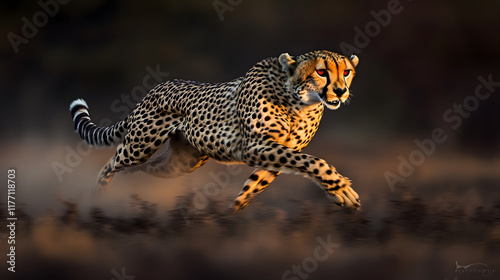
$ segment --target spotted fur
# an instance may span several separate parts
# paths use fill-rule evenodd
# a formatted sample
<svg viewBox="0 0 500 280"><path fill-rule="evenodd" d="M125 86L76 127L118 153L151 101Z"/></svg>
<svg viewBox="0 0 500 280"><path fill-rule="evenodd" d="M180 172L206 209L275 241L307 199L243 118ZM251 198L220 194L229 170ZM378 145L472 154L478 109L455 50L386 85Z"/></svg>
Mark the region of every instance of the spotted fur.
<svg viewBox="0 0 500 280"><path fill-rule="evenodd" d="M244 185L234 204L236 211L244 208L254 196L262 191L281 173L301 174L313 180L333 197L334 201L341 206L360 207L359 197L351 187L350 181L324 160L301 151L311 140L318 128L325 107L335 109L349 101L351 84L359 59L354 55L348 58L337 53L326 51L313 51L294 58L285 53L276 58L266 59L254 65L245 75L230 82L218 83L205 83L182 80L167 81L156 86L125 119L110 127L98 127L90 121L87 104L81 99L73 101L70 108L76 130L90 145L105 145L118 144L115 154L101 170L97 182L99 188L107 187L116 172L128 167L162 177L172 177L189 173L201 166L210 158L222 163L242 163L256 168ZM165 145L166 149L161 156L148 160L159 149Z"/></svg>

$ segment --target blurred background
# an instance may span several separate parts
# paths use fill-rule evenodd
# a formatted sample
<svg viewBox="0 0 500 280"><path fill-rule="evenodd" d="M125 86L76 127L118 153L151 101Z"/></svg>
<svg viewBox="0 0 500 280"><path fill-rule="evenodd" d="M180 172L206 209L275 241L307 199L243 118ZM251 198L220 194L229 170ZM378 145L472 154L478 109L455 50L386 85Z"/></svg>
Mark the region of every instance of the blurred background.
<svg viewBox="0 0 500 280"><path fill-rule="evenodd" d="M298 274L282 275L294 265L302 265L318 245L317 238L330 238L340 246L326 260L305 268L310 279L455 279L483 279L483 275L458 271L456 264L482 263L493 269L500 269L500 192L500 113L500 86L491 86L489 96L481 100L474 96L482 78L500 84L500 22L498 1L306 1L292 0L124 1L109 0L69 1L43 0L39 2L4 1L0 3L0 59L0 92L2 96L0 126L0 165L6 178L8 168L16 168L17 273L6 271L7 230L0 225L1 279L88 279L124 279L122 268L137 279L306 279ZM326 113L317 134L306 152L322 157L351 179L364 207L356 213L336 207L310 180L283 174L242 213L228 214L227 207L253 169L245 166L228 167L211 162L190 175L170 180L159 179L140 173L116 175L108 191L99 198L90 195L98 172L113 154L113 148L88 149L74 132L67 106L76 98L86 99L94 122L108 125L125 117L148 89L159 82L176 78L212 82L227 81L243 75L255 62L287 52L294 56L320 48L343 53L352 51L360 57L351 104ZM432 138L434 129L441 129L447 139L422 158L414 157L413 171L402 175L404 161L410 162L419 149L415 142ZM0 221L6 221L7 185L0 192ZM479 91L487 95L488 86Z"/></svg>

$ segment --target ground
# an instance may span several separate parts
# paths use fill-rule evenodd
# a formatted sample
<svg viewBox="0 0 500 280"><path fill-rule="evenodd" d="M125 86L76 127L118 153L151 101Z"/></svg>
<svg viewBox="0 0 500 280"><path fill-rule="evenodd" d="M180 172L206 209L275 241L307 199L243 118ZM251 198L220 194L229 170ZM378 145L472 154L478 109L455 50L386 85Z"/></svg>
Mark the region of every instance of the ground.
<svg viewBox="0 0 500 280"><path fill-rule="evenodd" d="M253 206L240 213L230 213L228 207L251 168L240 166L227 167L214 162L183 178L170 180L158 179L142 173L121 174L103 197L95 199L86 195L86 187L92 187L96 168L113 150L98 150L87 155L71 173L64 174L62 182L58 182L49 164L51 160L64 160L67 151L62 145L46 149L33 147L23 152L13 147L10 151L18 154L18 171L19 177L17 198L23 203L18 207L17 248L17 270L14 274L4 269L0 273L8 279L25 279L43 274L53 279L120 279L115 275L133 276L137 279L274 279L330 279L334 276L339 279L456 279L496 279L498 271L489 277L457 271L456 266L481 263L498 270L500 242L500 198L497 194L500 179L494 171L498 170L499 160L483 159L438 151L392 191L383 177L385 170L397 172L397 153L411 150L406 141L375 150L360 146L355 141L331 140L321 136L308 151L333 159L338 168L350 176L365 202L360 212L338 207L316 186L307 179L291 175L281 177L254 202ZM29 163L21 158L29 153L39 155ZM1 220L5 220L6 206L1 204ZM27 177L28 170L37 166L32 177ZM330 244L329 251L321 249L321 244ZM325 152L324 146L330 144L334 147ZM5 263L7 256L1 255L0 260ZM0 234L8 234L3 228Z"/></svg>

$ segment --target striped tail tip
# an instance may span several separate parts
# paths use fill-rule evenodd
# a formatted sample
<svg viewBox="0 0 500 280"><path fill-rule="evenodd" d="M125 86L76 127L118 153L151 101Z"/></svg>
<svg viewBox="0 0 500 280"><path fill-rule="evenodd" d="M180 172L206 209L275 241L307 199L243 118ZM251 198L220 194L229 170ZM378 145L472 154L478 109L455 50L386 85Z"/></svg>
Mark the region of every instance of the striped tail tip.
<svg viewBox="0 0 500 280"><path fill-rule="evenodd" d="M89 144L95 146L108 146L119 143L125 135L127 129L127 125L126 121L122 120L111 126L107 127L99 127L92 122L89 113L89 108L86 102L82 99L76 99L71 103L69 108L74 125L74 129L80 136L84 140Z"/></svg>
<svg viewBox="0 0 500 280"><path fill-rule="evenodd" d="M76 99L71 103L69 108L73 121L79 111L82 111L88 114L89 114L88 111L89 108L85 100L81 99Z"/></svg>

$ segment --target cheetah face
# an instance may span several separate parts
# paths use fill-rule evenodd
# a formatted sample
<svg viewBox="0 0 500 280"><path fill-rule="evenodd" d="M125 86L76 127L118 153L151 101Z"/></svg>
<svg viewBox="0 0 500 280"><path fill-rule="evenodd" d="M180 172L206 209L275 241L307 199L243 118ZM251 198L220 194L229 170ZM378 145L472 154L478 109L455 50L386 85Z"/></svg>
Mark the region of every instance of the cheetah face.
<svg viewBox="0 0 500 280"><path fill-rule="evenodd" d="M306 54L299 57L295 60L286 53L279 56L279 61L284 71L288 74L288 84L294 94L298 96L306 106L321 102L329 109L334 110L338 109L340 105L348 101L350 96L350 86L355 74L355 68L359 62L359 58L353 54L348 58L339 54L326 51L320 51Z"/></svg>

